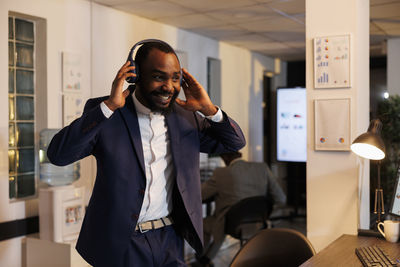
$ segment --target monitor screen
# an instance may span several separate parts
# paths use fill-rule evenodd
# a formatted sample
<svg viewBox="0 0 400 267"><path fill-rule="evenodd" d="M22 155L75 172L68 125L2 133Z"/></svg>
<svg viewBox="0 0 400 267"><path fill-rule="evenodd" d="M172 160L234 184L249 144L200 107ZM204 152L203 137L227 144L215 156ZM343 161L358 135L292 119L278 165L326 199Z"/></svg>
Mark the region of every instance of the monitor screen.
<svg viewBox="0 0 400 267"><path fill-rule="evenodd" d="M395 184L394 191L392 199L392 205L391 205L389 213L396 216L400 216L400 169L398 172L398 176Z"/></svg>
<svg viewBox="0 0 400 267"><path fill-rule="evenodd" d="M277 91L277 138L277 161L301 162L305 162L307 158L307 107L306 88L295 87L297 88L278 88Z"/></svg>

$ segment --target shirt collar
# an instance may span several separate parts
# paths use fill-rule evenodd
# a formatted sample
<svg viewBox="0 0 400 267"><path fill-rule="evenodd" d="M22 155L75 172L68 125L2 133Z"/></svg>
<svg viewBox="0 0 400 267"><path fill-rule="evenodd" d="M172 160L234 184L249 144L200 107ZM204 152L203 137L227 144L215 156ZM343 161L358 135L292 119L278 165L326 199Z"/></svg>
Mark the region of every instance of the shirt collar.
<svg viewBox="0 0 400 267"><path fill-rule="evenodd" d="M136 95L136 90L135 90L132 95L132 96L136 111L146 115L150 115L148 114L152 113L150 109L145 106L141 103L140 102L137 98Z"/></svg>

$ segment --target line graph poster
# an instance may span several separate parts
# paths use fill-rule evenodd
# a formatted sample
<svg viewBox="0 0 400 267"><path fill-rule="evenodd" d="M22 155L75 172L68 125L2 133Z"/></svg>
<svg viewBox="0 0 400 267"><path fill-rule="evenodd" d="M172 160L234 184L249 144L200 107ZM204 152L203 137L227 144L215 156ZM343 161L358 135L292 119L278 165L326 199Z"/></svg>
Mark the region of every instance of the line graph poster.
<svg viewBox="0 0 400 267"><path fill-rule="evenodd" d="M341 35L339 36L320 37L314 38L314 82L315 88L348 88L351 86L350 73L350 35Z"/></svg>

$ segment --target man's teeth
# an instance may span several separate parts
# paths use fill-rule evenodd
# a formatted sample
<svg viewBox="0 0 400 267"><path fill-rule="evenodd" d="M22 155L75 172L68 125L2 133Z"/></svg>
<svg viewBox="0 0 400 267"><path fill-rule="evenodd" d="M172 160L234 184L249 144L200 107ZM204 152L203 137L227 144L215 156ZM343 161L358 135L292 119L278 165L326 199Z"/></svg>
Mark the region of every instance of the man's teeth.
<svg viewBox="0 0 400 267"><path fill-rule="evenodd" d="M160 97L165 100L168 100L170 96L163 96L161 95Z"/></svg>

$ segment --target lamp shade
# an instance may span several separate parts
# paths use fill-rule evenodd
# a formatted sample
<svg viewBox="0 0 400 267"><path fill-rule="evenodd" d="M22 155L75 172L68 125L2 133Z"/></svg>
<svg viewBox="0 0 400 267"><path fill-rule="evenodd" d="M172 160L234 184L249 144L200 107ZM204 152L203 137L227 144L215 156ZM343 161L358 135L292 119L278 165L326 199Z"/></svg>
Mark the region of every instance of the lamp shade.
<svg viewBox="0 0 400 267"><path fill-rule="evenodd" d="M367 132L362 134L356 138L353 142L351 146L351 150L356 154L362 157L369 159L376 160L382 160L385 156L385 146L381 136L382 123L379 119L375 119L371 121Z"/></svg>

